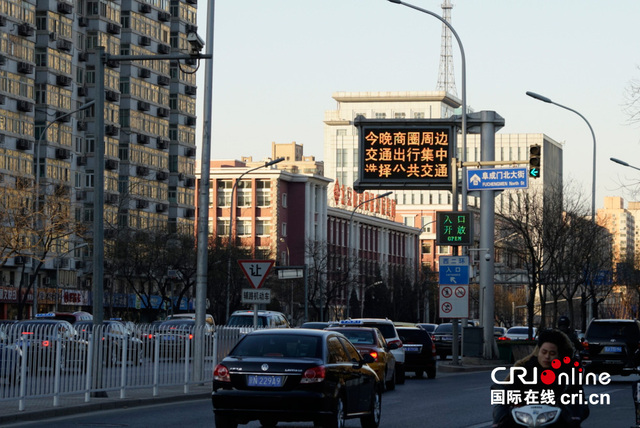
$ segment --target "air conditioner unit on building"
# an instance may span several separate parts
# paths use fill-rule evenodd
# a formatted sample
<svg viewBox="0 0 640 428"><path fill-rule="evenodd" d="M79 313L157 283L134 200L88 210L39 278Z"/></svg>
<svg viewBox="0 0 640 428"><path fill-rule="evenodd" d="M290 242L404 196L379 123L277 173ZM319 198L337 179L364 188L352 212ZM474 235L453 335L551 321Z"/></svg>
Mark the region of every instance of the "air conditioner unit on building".
<svg viewBox="0 0 640 428"><path fill-rule="evenodd" d="M87 129L87 122L83 121L78 121L76 126L78 131L86 131Z"/></svg>
<svg viewBox="0 0 640 428"><path fill-rule="evenodd" d="M136 175L143 177L148 175L149 173L149 168L145 166L137 166L136 169Z"/></svg>
<svg viewBox="0 0 640 428"><path fill-rule="evenodd" d="M26 37L31 37L34 33L34 28L32 27L27 23L23 23L23 24L18 25L18 35Z"/></svg>
<svg viewBox="0 0 640 428"><path fill-rule="evenodd" d="M88 60L89 54L85 51L81 51L83 52L78 52L78 60L81 62L85 62Z"/></svg>
<svg viewBox="0 0 640 428"><path fill-rule="evenodd" d="M186 95L197 95L197 87L188 85L186 85L184 91Z"/></svg>
<svg viewBox="0 0 640 428"><path fill-rule="evenodd" d="M138 110L141 111L149 111L151 106L150 107L150 103L145 101L138 101Z"/></svg>
<svg viewBox="0 0 640 428"><path fill-rule="evenodd" d="M196 153L196 149L190 147L185 149L185 156L188 157L195 157Z"/></svg>
<svg viewBox="0 0 640 428"><path fill-rule="evenodd" d="M169 141L163 138L159 137L157 139L157 148L160 150L166 150L169 146Z"/></svg>
<svg viewBox="0 0 640 428"><path fill-rule="evenodd" d="M89 21L87 17L81 16L79 17L78 18L78 25L81 27L87 27L89 23Z"/></svg>
<svg viewBox="0 0 640 428"><path fill-rule="evenodd" d="M76 200L85 200L86 198L86 191L82 190L77 190L76 193Z"/></svg>
<svg viewBox="0 0 640 428"><path fill-rule="evenodd" d="M113 102L115 102L119 101L120 97L120 94L117 92L112 90L108 90L106 91L105 92L105 96L106 100Z"/></svg>
<svg viewBox="0 0 640 428"><path fill-rule="evenodd" d="M107 32L111 34L120 34L121 29L120 25L113 23L109 22L108 24L107 22Z"/></svg>
<svg viewBox="0 0 640 428"><path fill-rule="evenodd" d="M146 14L146 13L150 13L152 10L152 8L150 4L144 3L140 3L139 6L139 12Z"/></svg>
<svg viewBox="0 0 640 428"><path fill-rule="evenodd" d="M110 124L105 126L105 134L111 136L118 136L119 134L119 129L116 125L112 125Z"/></svg>
<svg viewBox="0 0 640 428"><path fill-rule="evenodd" d="M151 44L151 38L147 36L140 36L139 39L139 45L142 46L150 46Z"/></svg>
<svg viewBox="0 0 640 428"><path fill-rule="evenodd" d="M170 78L166 76L160 75L158 75L157 82L158 85L162 86L166 86L170 84Z"/></svg>
<svg viewBox="0 0 640 428"><path fill-rule="evenodd" d="M71 153L70 150L62 148L56 148L55 153L56 159L58 159L63 160L68 159L71 157Z"/></svg>
<svg viewBox="0 0 640 428"><path fill-rule="evenodd" d="M165 44L158 44L158 45L157 49L159 54L169 54L171 50L170 46Z"/></svg>
<svg viewBox="0 0 640 428"><path fill-rule="evenodd" d="M71 51L73 47L73 43L71 41L63 39L59 39L58 41L57 39L56 46L58 50L60 50L67 51L67 52Z"/></svg>
<svg viewBox="0 0 640 428"><path fill-rule="evenodd" d="M72 79L71 77L63 75L57 75L56 78L56 84L59 86L67 87L71 85Z"/></svg>
<svg viewBox="0 0 640 428"><path fill-rule="evenodd" d="M159 11L158 14L158 20L162 22L167 22L170 20L171 16L171 14L167 12L163 11Z"/></svg>
<svg viewBox="0 0 640 428"><path fill-rule="evenodd" d="M150 143L150 137L147 135L141 134L137 134L137 143L140 144L146 145Z"/></svg>
<svg viewBox="0 0 640 428"><path fill-rule="evenodd" d="M118 168L118 161L117 161L113 159L106 159L105 162L105 168L109 170L114 170Z"/></svg>
<svg viewBox="0 0 640 428"><path fill-rule="evenodd" d="M73 5L65 2L63 1L59 1L57 5L57 10L59 13L67 15L72 13L73 11Z"/></svg>
<svg viewBox="0 0 640 428"><path fill-rule="evenodd" d="M168 179L169 177L169 173L165 171L157 171L156 175L156 179L160 181L163 181Z"/></svg>
<svg viewBox="0 0 640 428"><path fill-rule="evenodd" d="M195 178L186 178L184 182L185 187L194 187L195 185Z"/></svg>
<svg viewBox="0 0 640 428"><path fill-rule="evenodd" d="M157 116L160 117L168 117L170 113L169 109L160 107L157 110Z"/></svg>
<svg viewBox="0 0 640 428"><path fill-rule="evenodd" d="M33 104L27 101L23 100L18 100L17 103L17 110L20 111L25 112L29 112L33 111Z"/></svg>
<svg viewBox="0 0 640 428"><path fill-rule="evenodd" d="M29 150L31 147L31 142L28 140L23 138L19 138L16 142L16 148L19 150Z"/></svg>
<svg viewBox="0 0 640 428"><path fill-rule="evenodd" d="M86 166L87 164L88 159L87 156L81 156L77 157L77 165L80 166Z"/></svg>
<svg viewBox="0 0 640 428"><path fill-rule="evenodd" d="M139 68L138 71L138 77L143 78L148 78L151 76L151 72L150 69L146 68Z"/></svg>
<svg viewBox="0 0 640 428"><path fill-rule="evenodd" d="M32 74L34 69L34 65L26 62L19 62L17 68L19 73L24 74Z"/></svg>
<svg viewBox="0 0 640 428"><path fill-rule="evenodd" d="M149 206L149 202L145 200L140 200L140 199L136 201L136 208L139 209L144 209L148 207Z"/></svg>

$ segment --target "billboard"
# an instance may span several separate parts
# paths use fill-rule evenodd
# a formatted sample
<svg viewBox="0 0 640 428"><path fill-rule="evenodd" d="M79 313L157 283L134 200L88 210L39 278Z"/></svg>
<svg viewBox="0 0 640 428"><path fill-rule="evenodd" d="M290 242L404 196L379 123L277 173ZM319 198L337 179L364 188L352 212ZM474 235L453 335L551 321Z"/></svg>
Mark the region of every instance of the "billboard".
<svg viewBox="0 0 640 428"><path fill-rule="evenodd" d="M359 162L358 179L354 184L355 191L360 191L367 189L395 189L452 190L452 177L451 162L455 152L456 143L455 122L450 119L366 119L359 115L354 122L359 132L359 145L358 158Z"/></svg>

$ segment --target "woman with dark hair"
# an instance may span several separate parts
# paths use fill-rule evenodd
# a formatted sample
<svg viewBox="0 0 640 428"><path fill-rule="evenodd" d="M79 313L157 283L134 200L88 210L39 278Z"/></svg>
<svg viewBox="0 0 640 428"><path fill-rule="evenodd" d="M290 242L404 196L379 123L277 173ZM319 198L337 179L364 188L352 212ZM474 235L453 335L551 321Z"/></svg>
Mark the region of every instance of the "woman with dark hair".
<svg viewBox="0 0 640 428"><path fill-rule="evenodd" d="M493 414L493 427L499 428L518 427L511 414L511 410L515 407L528 404L524 400L525 395L537 397L538 401L531 404L546 404L541 401L543 395L554 400L548 404L562 408L561 417L552 427L568 427L575 428L580 427L581 422L589 416L588 404L562 404L561 396L583 396L582 385L568 384L568 380L571 376L559 376L560 374L579 369L572 358L574 354L574 349L569 338L562 332L558 330L541 330L538 336L537 345L531 354L515 363L513 367L522 367L527 370L523 380L519 375L508 385L499 385L507 391L513 391L512 398L520 395L521 399L517 403L509 402L494 405ZM546 370L553 371L552 381L542 381ZM559 361L552 365L554 360Z"/></svg>

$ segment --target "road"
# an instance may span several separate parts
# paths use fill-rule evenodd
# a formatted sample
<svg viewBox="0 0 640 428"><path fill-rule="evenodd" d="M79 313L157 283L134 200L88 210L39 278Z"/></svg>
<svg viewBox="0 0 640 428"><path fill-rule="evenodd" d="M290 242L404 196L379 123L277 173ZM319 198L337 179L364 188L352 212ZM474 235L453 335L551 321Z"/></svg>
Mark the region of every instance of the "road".
<svg viewBox="0 0 640 428"><path fill-rule="evenodd" d="M440 373L434 380L408 378L406 384L398 386L395 391L386 392L383 396L383 414L381 427L390 428L436 427L469 428L483 428L491 426L490 385L490 371L459 373ZM200 399L188 402L105 411L58 418L46 421L47 428L116 427L214 427L212 408L209 399ZM585 386L585 394L610 394L610 405L591 405L591 416L583 423L582 428L618 427L627 428L635 424L631 382L640 378L635 377L614 377L610 385ZM293 428L311 428L313 423L281 423L277 426ZM6 425L10 427L43 427L43 421ZM351 420L346 423L349 428L361 426L358 420ZM261 425L256 421L243 427L256 428Z"/></svg>

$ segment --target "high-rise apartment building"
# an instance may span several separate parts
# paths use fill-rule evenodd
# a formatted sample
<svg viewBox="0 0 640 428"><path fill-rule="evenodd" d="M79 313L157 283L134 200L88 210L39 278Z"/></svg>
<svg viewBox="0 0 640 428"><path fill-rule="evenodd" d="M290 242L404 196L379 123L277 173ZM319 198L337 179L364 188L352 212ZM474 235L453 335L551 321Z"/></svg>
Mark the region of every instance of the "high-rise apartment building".
<svg viewBox="0 0 640 428"><path fill-rule="evenodd" d="M629 203L629 209L624 208L624 198L616 196L604 197L604 208L597 211L597 220L599 224L607 229L611 235L614 264L626 263L633 267L636 262L637 225L640 220L639 202L633 202Z"/></svg>
<svg viewBox="0 0 640 428"><path fill-rule="evenodd" d="M105 186L105 236L113 228L163 228L171 231L193 233L195 212L196 96L196 62L171 60L107 61L104 70L105 111L97 112L93 106L87 106L96 96L95 68L91 64L96 47L103 46L107 55L160 55L189 52L188 32L196 32L197 0L141 0L121 1L99 0L0 0L0 174L2 191L19 188L33 188L43 198L54 189L67 198L77 220L89 223L93 220L94 172L104 168ZM94 158L96 143L95 117L104 114L105 165L96 165ZM2 273L2 283L11 285L17 282L13 272L19 265L9 259ZM55 267L47 260L39 280L44 281ZM63 284L75 285L73 264L65 264L70 276ZM83 241L79 238L68 237L76 242L58 246L66 251ZM72 252L66 257L81 256Z"/></svg>

